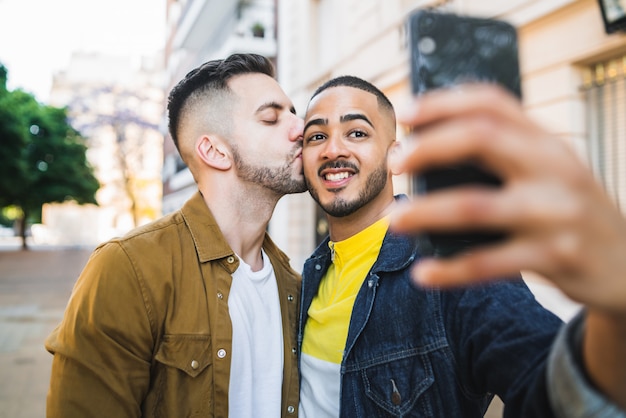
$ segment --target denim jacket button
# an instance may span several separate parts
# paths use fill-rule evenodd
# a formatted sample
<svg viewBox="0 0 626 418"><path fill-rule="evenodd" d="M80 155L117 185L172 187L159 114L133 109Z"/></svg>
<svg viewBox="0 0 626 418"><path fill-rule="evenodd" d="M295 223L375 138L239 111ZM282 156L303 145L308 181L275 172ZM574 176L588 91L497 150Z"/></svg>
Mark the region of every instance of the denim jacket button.
<svg viewBox="0 0 626 418"><path fill-rule="evenodd" d="M322 267L321 266L320 264L316 264L315 267L316 270L319 271L320 271Z"/></svg>
<svg viewBox="0 0 626 418"><path fill-rule="evenodd" d="M391 400L393 404L397 406L401 404L402 399L399 391L394 380L392 378L390 381L392 385L392 389Z"/></svg>

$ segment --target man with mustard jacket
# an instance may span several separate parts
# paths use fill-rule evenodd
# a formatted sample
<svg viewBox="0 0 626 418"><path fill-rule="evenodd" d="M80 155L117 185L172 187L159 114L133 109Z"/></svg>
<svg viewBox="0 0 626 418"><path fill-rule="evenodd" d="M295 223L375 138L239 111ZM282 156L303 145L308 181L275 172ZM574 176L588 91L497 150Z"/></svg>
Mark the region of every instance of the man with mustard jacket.
<svg viewBox="0 0 626 418"><path fill-rule="evenodd" d="M193 175L199 190L179 211L96 248L74 288L62 322L47 339L46 348L54 355L47 407L47 417L246 417L298 417L298 382L295 334L299 299L300 277L289 265L289 260L272 242L265 231L276 204L283 195L305 191L301 165L302 121L295 113L292 103L275 81L271 61L255 54L236 54L226 59L207 62L189 73L170 93L168 105L170 132L181 155Z"/></svg>

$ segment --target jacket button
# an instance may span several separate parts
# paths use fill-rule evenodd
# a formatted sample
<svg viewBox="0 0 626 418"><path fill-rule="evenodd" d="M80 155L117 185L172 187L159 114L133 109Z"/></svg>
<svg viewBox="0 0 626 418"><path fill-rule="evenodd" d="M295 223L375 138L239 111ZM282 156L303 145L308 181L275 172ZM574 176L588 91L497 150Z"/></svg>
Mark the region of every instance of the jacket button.
<svg viewBox="0 0 626 418"><path fill-rule="evenodd" d="M295 407L291 405L290 404L287 408L287 412L290 414L293 414L295 411Z"/></svg>
<svg viewBox="0 0 626 418"><path fill-rule="evenodd" d="M217 352L217 354L218 358L222 359L222 358L226 357L226 350L224 349L219 349Z"/></svg>
<svg viewBox="0 0 626 418"><path fill-rule="evenodd" d="M315 267L316 270L319 271L320 271L322 267L321 266L320 264L316 264Z"/></svg>
<svg viewBox="0 0 626 418"><path fill-rule="evenodd" d="M390 379L392 386L392 391L391 400L393 404L397 406L401 404L402 400L402 399L395 382L393 379Z"/></svg>
<svg viewBox="0 0 626 418"><path fill-rule="evenodd" d="M293 295L289 294L287 298L289 302L292 302L294 299Z"/></svg>
<svg viewBox="0 0 626 418"><path fill-rule="evenodd" d="M298 352L297 351L295 347L293 348L291 349L293 350L291 350L294 355Z"/></svg>
<svg viewBox="0 0 626 418"><path fill-rule="evenodd" d="M198 361L194 360L192 360L191 363L191 367L193 370L197 370L199 366L199 365Z"/></svg>
<svg viewBox="0 0 626 418"><path fill-rule="evenodd" d="M218 299L223 299L223 294L220 292L218 292L217 295Z"/></svg>
<svg viewBox="0 0 626 418"><path fill-rule="evenodd" d="M233 256L229 256L227 259L227 262L230 264L234 263L235 259Z"/></svg>

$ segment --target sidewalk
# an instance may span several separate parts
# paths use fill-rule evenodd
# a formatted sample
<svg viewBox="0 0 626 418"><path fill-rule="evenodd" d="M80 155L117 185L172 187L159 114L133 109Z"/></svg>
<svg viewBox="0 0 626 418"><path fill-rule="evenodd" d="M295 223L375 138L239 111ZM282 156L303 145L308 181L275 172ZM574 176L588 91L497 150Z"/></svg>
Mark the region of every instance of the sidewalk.
<svg viewBox="0 0 626 418"><path fill-rule="evenodd" d="M48 389L52 356L45 349L43 344L46 337L60 321L74 283L93 249L31 247L30 251L21 251L17 243L0 240L0 418L45 418L45 402ZM569 319L578 308L547 283L529 274L527 278L528 283L538 300L565 320ZM493 418L502 416L502 404L496 399L485 417Z"/></svg>
<svg viewBox="0 0 626 418"><path fill-rule="evenodd" d="M47 335L60 321L74 283L92 251L92 248L70 249L58 249L42 247L34 247L27 251L23 251L16 245L9 245L4 242L0 244L0 418L45 418L45 401L48 388L52 356L45 350L43 343Z"/></svg>

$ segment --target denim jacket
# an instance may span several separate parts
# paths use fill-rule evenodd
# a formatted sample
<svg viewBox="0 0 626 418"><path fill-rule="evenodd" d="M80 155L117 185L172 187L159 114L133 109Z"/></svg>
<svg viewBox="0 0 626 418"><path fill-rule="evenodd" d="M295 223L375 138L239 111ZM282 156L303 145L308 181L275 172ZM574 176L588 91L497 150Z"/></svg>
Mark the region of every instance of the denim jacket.
<svg viewBox="0 0 626 418"><path fill-rule="evenodd" d="M504 401L506 417L553 417L546 388L547 358L562 321L539 305L520 277L478 286L446 291L416 287L410 279L410 267L419 257L418 245L414 239L387 232L380 253L357 295L350 323L341 369L340 417L482 417L495 393ZM308 310L331 260L327 238L304 264L301 310L297 340L301 346Z"/></svg>

